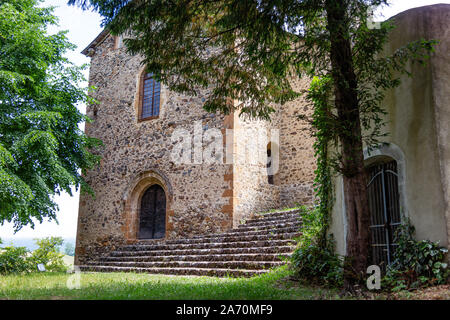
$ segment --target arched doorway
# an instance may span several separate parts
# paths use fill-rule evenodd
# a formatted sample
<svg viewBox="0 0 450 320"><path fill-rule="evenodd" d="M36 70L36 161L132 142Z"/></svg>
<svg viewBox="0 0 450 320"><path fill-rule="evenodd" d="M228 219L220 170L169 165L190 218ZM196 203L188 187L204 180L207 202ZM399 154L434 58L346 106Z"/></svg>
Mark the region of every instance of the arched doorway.
<svg viewBox="0 0 450 320"><path fill-rule="evenodd" d="M166 223L166 196L163 188L159 184L155 184L148 187L142 196L140 205L139 224L139 234L138 232L139 239L159 239L165 237Z"/></svg>

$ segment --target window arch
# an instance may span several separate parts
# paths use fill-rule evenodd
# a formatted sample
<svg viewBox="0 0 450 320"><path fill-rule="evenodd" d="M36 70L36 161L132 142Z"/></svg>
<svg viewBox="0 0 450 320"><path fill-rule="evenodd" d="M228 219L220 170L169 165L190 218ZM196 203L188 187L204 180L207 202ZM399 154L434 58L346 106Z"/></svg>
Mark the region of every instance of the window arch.
<svg viewBox="0 0 450 320"><path fill-rule="evenodd" d="M160 100L161 86L159 82L154 79L153 73L148 73L144 70L140 78L140 88L139 111L139 121L154 119L159 117L160 109Z"/></svg>

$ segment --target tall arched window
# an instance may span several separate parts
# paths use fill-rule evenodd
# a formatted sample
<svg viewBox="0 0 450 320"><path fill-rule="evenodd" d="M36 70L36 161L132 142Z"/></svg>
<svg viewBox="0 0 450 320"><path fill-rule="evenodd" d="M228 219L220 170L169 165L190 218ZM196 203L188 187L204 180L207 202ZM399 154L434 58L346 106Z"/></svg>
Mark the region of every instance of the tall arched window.
<svg viewBox="0 0 450 320"><path fill-rule="evenodd" d="M151 73L146 73L145 70L141 77L140 82L140 93L139 116L139 121L153 119L159 117L160 107L160 95L161 87L160 83L156 81Z"/></svg>
<svg viewBox="0 0 450 320"><path fill-rule="evenodd" d="M381 160L375 162L366 168L368 179L367 190L371 222L370 230L371 232L371 263L378 265L384 270L393 261L392 256L397 244L395 242L394 234L401 222L398 181L397 162L390 158L385 157Z"/></svg>

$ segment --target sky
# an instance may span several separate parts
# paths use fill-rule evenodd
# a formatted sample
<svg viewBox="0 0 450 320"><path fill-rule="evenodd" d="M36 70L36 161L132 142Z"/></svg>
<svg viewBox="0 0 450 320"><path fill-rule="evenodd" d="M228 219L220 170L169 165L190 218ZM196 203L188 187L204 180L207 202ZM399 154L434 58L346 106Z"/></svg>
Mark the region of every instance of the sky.
<svg viewBox="0 0 450 320"><path fill-rule="evenodd" d="M98 14L88 11L84 11L77 7L67 6L67 0L45 0L42 5L46 7L51 6L56 6L54 13L59 19L59 26L50 28L48 33L54 33L60 30L69 30L68 37L70 42L77 45L77 49L67 54L67 57L74 63L78 65L89 63L89 59L80 53L82 50L89 45L102 30L100 26L101 18ZM76 238L79 193L75 191L72 198L67 193L57 197L56 201L59 206L60 210L57 216L59 223L44 221L42 224L36 223L34 230L29 227L25 227L15 234L12 225L7 223L0 227L0 238L38 238L50 236L59 236L65 238ZM411 8L440 3L445 3L450 4L450 1L414 0L391 0L391 5L388 7L383 7L376 11L375 17L383 17L381 20L387 19L401 12ZM82 112L85 112L85 105L78 106ZM84 75L88 76L88 70Z"/></svg>

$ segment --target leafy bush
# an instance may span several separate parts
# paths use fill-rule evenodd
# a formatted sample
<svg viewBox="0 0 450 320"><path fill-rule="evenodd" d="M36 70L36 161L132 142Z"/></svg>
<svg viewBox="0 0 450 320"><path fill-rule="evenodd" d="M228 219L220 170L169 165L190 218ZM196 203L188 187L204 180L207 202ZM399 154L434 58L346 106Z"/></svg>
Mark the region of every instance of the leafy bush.
<svg viewBox="0 0 450 320"><path fill-rule="evenodd" d="M446 261L447 249L439 246L439 243L426 240L419 241L414 238L415 228L411 224L409 220L405 220L395 233L395 241L398 245L393 256L393 262L388 266L386 275L384 279L385 285L395 291L406 289L413 289L431 285L444 284L448 280L449 274L449 270Z"/></svg>
<svg viewBox="0 0 450 320"><path fill-rule="evenodd" d="M295 269L297 276L301 279L307 280L312 283L318 283L330 286L338 286L342 285L342 261L334 252L330 247L323 248L315 244L311 244L298 247L291 257L292 265Z"/></svg>
<svg viewBox="0 0 450 320"><path fill-rule="evenodd" d="M309 283L319 283L323 285L334 286L341 286L343 279L343 264L341 259L334 252L334 242L331 235L327 237L323 235L323 226L320 217L321 213L320 208L316 207L310 210L305 209L301 212L302 220L302 235L294 252L291 257L291 266L294 270L296 275L299 279L308 280Z"/></svg>
<svg viewBox="0 0 450 320"><path fill-rule="evenodd" d="M35 243L38 245L38 249L34 250L29 260L36 266L42 263L47 271L61 272L65 272L67 270L67 266L65 265L63 260L64 254L60 253L59 250L60 247L64 242L62 238L58 237L49 237L41 239L35 239Z"/></svg>
<svg viewBox="0 0 450 320"><path fill-rule="evenodd" d="M28 257L27 259L28 250L24 247L18 247L8 246L0 249L0 274L4 275L14 273L22 273L30 271L31 266Z"/></svg>
<svg viewBox="0 0 450 320"><path fill-rule="evenodd" d="M63 260L64 254L59 252L59 247L63 244L63 239L59 237L47 237L49 238L35 239L35 242L39 248L30 253L25 247L20 247L8 246L0 249L0 274L22 273L27 272L34 272L38 271L37 265L42 263L47 271L64 272L67 270L67 266L65 265Z"/></svg>

